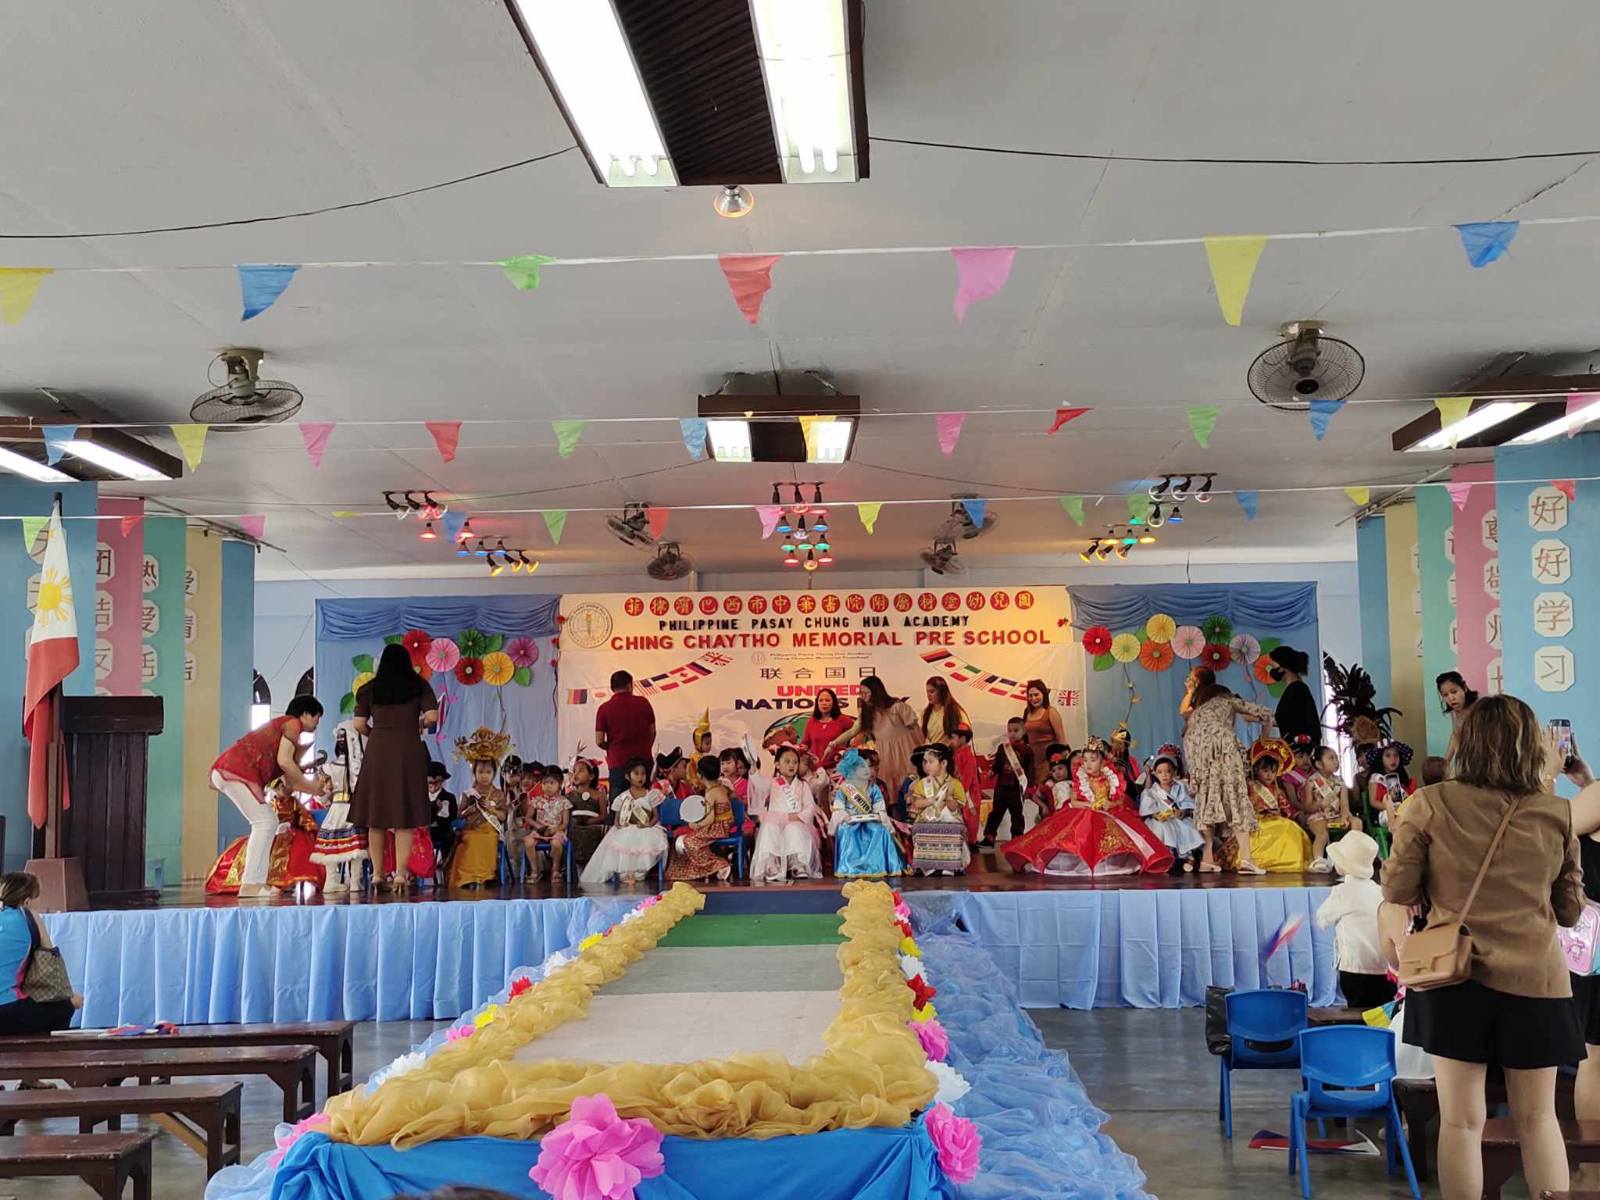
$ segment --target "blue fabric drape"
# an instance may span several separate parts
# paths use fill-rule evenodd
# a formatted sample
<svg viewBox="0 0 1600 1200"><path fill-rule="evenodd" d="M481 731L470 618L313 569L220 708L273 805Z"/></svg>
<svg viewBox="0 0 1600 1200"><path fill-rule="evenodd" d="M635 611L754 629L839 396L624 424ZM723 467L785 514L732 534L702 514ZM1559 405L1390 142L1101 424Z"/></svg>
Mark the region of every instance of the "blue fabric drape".
<svg viewBox="0 0 1600 1200"><path fill-rule="evenodd" d="M548 636L556 633L560 595L519 595L487 599L474 597L413 597L402 599L320 599L316 601L316 639L334 641L377 639L414 628L453 636L456 631L470 627L511 636Z"/></svg>
<svg viewBox="0 0 1600 1200"><path fill-rule="evenodd" d="M1181 625L1197 623L1215 613L1229 617L1238 632L1240 626L1264 627L1271 630L1317 624L1316 585L1312 583L1267 583L1243 585L1088 585L1069 588L1073 626L1080 631L1103 624L1114 631L1142 624L1157 612L1165 612Z"/></svg>

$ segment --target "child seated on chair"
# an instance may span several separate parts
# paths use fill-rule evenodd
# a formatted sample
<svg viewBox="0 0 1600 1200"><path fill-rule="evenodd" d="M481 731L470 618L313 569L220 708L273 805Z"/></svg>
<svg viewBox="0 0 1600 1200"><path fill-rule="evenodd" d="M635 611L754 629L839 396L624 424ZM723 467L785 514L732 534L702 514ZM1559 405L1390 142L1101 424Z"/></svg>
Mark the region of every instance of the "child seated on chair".
<svg viewBox="0 0 1600 1200"><path fill-rule="evenodd" d="M605 822L608 810L604 793L598 788L598 772L596 763L578 756L571 770L571 782L565 794L571 810L567 834L571 843L575 869L580 871L591 860L605 833Z"/></svg>
<svg viewBox="0 0 1600 1200"><path fill-rule="evenodd" d="M475 889L498 876L500 849L510 813L507 795L495 783L500 758L510 746L510 735L480 727L472 736L457 739L455 755L458 760L470 761L473 773L473 787L460 798L459 811L465 823L452 854L447 878L449 886Z"/></svg>
<svg viewBox="0 0 1600 1200"><path fill-rule="evenodd" d="M1150 832L1170 849L1184 872L1192 872L1195 866L1194 855L1203 848L1204 843L1193 822L1194 801L1186 783L1181 777L1181 752L1175 744L1163 745L1153 758L1148 771L1148 781L1139 798L1139 813L1146 821Z"/></svg>
<svg viewBox="0 0 1600 1200"><path fill-rule="evenodd" d="M603 884L616 875L626 882L637 883L665 857L668 851L667 835L658 822L657 806L662 793L650 787L651 762L640 756L629 761L625 770L628 787L609 803L616 822L606 833L580 878L583 884Z"/></svg>
<svg viewBox="0 0 1600 1200"><path fill-rule="evenodd" d="M559 767L547 766L528 805L528 822L522 847L536 878L541 874L538 855L539 843L547 842L551 863L550 878L565 877L565 850L569 817L573 806L562 793L563 774Z"/></svg>
<svg viewBox="0 0 1600 1200"><path fill-rule="evenodd" d="M721 766L717 757L706 755L699 759L695 767L703 790L704 809L696 819L688 820L687 829L676 838L676 852L669 862L666 877L671 881L695 881L713 878L726 882L732 870L732 864L712 849L714 842L735 836L734 813L731 793L719 778Z"/></svg>
<svg viewBox="0 0 1600 1200"><path fill-rule="evenodd" d="M750 811L758 818L759 826L752 852L750 878L754 884L785 883L794 878L821 878L819 827L825 819L817 806L810 785L798 776L801 751L791 743L784 743L774 750L774 774L752 772Z"/></svg>
<svg viewBox="0 0 1600 1200"><path fill-rule="evenodd" d="M1303 819L1313 838L1311 870L1324 874L1333 870L1328 852L1330 844L1347 835L1350 830L1361 830L1361 821L1352 814L1346 788L1337 775L1339 760L1337 751L1329 746L1318 747L1312 761L1313 770L1302 788Z"/></svg>

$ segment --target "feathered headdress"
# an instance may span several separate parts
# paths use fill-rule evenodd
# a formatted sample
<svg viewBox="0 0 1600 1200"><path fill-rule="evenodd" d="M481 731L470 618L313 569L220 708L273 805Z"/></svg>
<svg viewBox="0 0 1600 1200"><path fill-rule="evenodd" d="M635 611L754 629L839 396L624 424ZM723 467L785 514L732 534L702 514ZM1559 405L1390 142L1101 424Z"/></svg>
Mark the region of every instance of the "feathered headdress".
<svg viewBox="0 0 1600 1200"><path fill-rule="evenodd" d="M1381 738L1390 736L1390 717L1404 714L1395 707L1376 707L1377 691L1371 676L1358 663L1342 668L1329 654L1324 654L1323 665L1330 688L1332 704L1338 717L1337 726L1338 730L1358 743L1367 740L1355 734L1357 721L1372 722Z"/></svg>
<svg viewBox="0 0 1600 1200"><path fill-rule="evenodd" d="M692 741L697 741L702 734L709 735L712 730L708 706L703 712L697 724L692 731Z"/></svg>
<svg viewBox="0 0 1600 1200"><path fill-rule="evenodd" d="M492 761L498 765L509 753L513 742L509 733L493 731L481 726L469 736L456 738L454 756L457 761L466 762Z"/></svg>

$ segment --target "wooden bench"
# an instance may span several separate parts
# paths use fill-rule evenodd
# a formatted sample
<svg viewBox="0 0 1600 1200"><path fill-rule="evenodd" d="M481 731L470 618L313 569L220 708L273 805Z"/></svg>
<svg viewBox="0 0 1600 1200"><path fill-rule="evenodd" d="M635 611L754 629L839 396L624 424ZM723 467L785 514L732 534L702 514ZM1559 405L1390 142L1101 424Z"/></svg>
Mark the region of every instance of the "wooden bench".
<svg viewBox="0 0 1600 1200"><path fill-rule="evenodd" d="M1433 1151L1437 1143L1437 1125L1439 1109L1436 1085L1433 1080L1396 1079L1393 1086L1395 1099L1401 1114L1416 1176L1419 1181L1428 1181ZM1564 1120L1574 1120L1574 1075L1559 1071L1556 1080L1556 1105L1558 1117ZM1507 1103L1503 1077L1498 1071L1490 1071L1486 1083L1486 1103L1491 1110Z"/></svg>
<svg viewBox="0 0 1600 1200"><path fill-rule="evenodd" d="M79 1177L103 1200L122 1200L127 1180L133 1180L133 1200L151 1200L151 1144L156 1134L150 1132L121 1132L98 1134L25 1136L0 1140L0 1178Z"/></svg>
<svg viewBox="0 0 1600 1200"><path fill-rule="evenodd" d="M103 1031L75 1029L54 1034L0 1037L0 1056L10 1049L29 1049L65 1045L81 1048L126 1045L177 1048L278 1045L312 1045L327 1064L327 1096L350 1090L353 1085L353 1020L340 1021L179 1026L177 1034L106 1038Z"/></svg>
<svg viewBox="0 0 1600 1200"><path fill-rule="evenodd" d="M1483 1170L1483 1196L1488 1200L1498 1200L1503 1186L1521 1169L1521 1158L1519 1138L1514 1122L1508 1119L1492 1119L1486 1122L1482 1144ZM1564 1120L1559 1124L1570 1164L1600 1162L1600 1122Z"/></svg>
<svg viewBox="0 0 1600 1200"><path fill-rule="evenodd" d="M29 1083L62 1079L74 1088L116 1085L133 1078L143 1084L184 1076L265 1076L280 1087L283 1094L283 1120L291 1124L313 1113L315 1106L315 1049L309 1045L175 1048L147 1046L97 1046L93 1048L54 1047L30 1050L0 1050L0 1079L19 1079Z"/></svg>
<svg viewBox="0 0 1600 1200"><path fill-rule="evenodd" d="M1308 1008L1307 1013L1308 1025L1312 1027L1347 1024L1363 1025L1363 1009L1342 1006L1319 1008Z"/></svg>
<svg viewBox="0 0 1600 1200"><path fill-rule="evenodd" d="M11 1136L18 1121L58 1118L78 1118L81 1134L93 1133L98 1124L105 1123L110 1131L119 1133L121 1116L149 1114L207 1162L207 1179L223 1167L241 1162L241 1136L240 1115L242 1084L235 1082L24 1090L0 1092L0 1134Z"/></svg>

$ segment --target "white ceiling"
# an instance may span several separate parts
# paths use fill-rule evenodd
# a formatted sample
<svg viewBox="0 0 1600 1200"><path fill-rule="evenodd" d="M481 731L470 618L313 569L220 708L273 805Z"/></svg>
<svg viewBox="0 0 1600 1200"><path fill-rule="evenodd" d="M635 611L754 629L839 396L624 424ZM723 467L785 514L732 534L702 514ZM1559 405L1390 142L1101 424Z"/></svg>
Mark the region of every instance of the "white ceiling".
<svg viewBox="0 0 1600 1200"><path fill-rule="evenodd" d="M303 388L303 420L509 419L465 428L459 458L444 466L421 426L343 425L313 471L293 427L213 438L195 476L149 492L191 513L268 513L264 574L471 571L393 520L332 518L332 510L375 510L382 488L436 488L475 509L763 503L772 469L688 462L673 421L592 423L570 461L556 457L549 417L680 417L729 371L820 368L886 418L865 421L853 464L820 472L838 502L1112 490L1162 470L1216 470L1219 486L1264 489L1414 479L1448 457L1390 454L1387 434L1427 403L1352 405L1315 444L1305 418L1262 409L1244 387L1245 369L1285 320L1316 316L1367 356L1361 401L1418 396L1454 383L1499 351L1576 352L1592 347L1596 224L1524 229L1504 262L1471 271L1452 232L1269 244L1238 330L1222 322L1200 246L1020 252L1006 291L953 322L954 265L944 253L791 258L779 264L759 327L741 320L712 261L549 268L539 292L518 293L492 267L412 266L303 270L273 310L241 326L234 262L464 262L535 251L564 257L1111 241L1600 213L1600 172L1581 158L1484 165L1334 168L1121 164L988 156L878 144L865 184L761 189L750 219L717 220L705 189L604 191L578 153L409 199L312 218L150 237L0 241L4 264L151 268L134 274L57 273L20 326L0 326L0 391L47 387L86 394L126 420L183 421L217 348L259 344L269 355L263 374ZM0 53L0 233L59 233L205 222L313 208L424 185L558 149L572 140L499 0L171 0L157 7L71 0L12 12ZM1332 11L1256 0L1179 7L1165 1L867 0L869 125L877 136L1127 155L1370 158L1501 155L1592 146L1600 92L1600 11L1577 0L1536 5L1513 22L1487 2L1350 3ZM1334 490L1264 495L1252 525L1224 498L1162 534L1164 551L1203 558L1345 558L1353 554L1348 499ZM618 570L643 559L606 536L599 513L574 513L553 552L537 516L476 516L478 532L541 550L549 570ZM979 566L1032 561L1082 541L1053 502L996 503L997 528L962 551ZM707 570L770 569L776 553L750 513L678 511L668 528ZM885 507L875 537L837 521L840 568L912 566L944 510ZM941 458L927 411L972 410L955 456ZM1209 451L1194 445L1183 416L1188 403L1224 405ZM984 413L1089 404L1095 411L1048 439L1048 416Z"/></svg>

